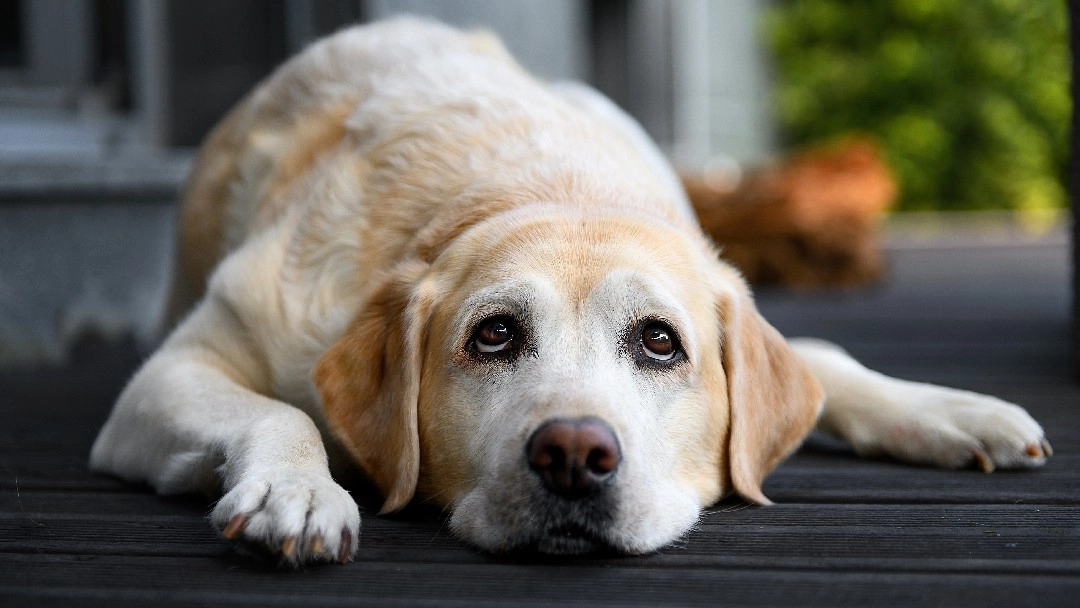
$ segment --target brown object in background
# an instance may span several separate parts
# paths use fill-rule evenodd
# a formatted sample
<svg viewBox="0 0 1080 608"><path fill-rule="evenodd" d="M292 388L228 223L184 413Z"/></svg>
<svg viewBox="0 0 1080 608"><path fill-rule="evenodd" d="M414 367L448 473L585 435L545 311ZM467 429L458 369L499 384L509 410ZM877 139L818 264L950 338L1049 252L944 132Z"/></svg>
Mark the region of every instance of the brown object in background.
<svg viewBox="0 0 1080 608"><path fill-rule="evenodd" d="M792 154L773 165L754 170L730 187L706 174L681 176L704 230L723 248L722 256L741 270L749 281L756 283L776 283L794 286L843 286L870 282L881 275L883 268L879 244L879 224L885 210L894 202L898 190L895 181L873 142L855 138Z"/></svg>

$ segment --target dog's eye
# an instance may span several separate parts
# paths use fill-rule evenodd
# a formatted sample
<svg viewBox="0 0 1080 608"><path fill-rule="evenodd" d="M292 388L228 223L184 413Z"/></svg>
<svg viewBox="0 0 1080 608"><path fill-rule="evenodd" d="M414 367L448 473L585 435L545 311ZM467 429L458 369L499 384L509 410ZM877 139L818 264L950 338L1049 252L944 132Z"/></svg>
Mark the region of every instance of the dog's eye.
<svg viewBox="0 0 1080 608"><path fill-rule="evenodd" d="M510 317L500 316L482 321L474 332L472 342L476 351L480 353L497 353L513 348L516 330L514 322Z"/></svg>
<svg viewBox="0 0 1080 608"><path fill-rule="evenodd" d="M639 343L641 352L650 359L657 362L672 362L679 353L677 338L673 330L665 323L658 321L651 321L644 326L641 333Z"/></svg>

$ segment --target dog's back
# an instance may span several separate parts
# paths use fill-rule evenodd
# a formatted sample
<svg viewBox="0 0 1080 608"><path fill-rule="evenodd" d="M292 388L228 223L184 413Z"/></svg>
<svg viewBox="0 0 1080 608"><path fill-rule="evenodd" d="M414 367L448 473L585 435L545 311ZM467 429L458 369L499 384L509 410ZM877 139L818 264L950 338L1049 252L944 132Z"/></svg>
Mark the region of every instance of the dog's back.
<svg viewBox="0 0 1080 608"><path fill-rule="evenodd" d="M195 163L182 204L174 275L166 317L172 325L203 296L207 279L218 263L253 233L274 224L302 199L303 206L323 205L316 194L301 192L317 165L342 152L348 159L335 158L339 180L356 177L346 204L378 199L378 209L358 204L348 221L378 226L378 249L394 256L447 205L467 199L487 205L512 205L517 200L554 200L562 194L552 188L609 188L610 183L624 186L623 205L641 197L643 206L668 205L661 213L692 224L696 221L675 175L640 127L609 101L585 86L540 84L516 64L496 38L484 31L466 33L416 18L401 19L351 28L314 44L257 87L210 133ZM608 175L603 184L590 184L581 176ZM519 175L506 176L506 167L518 167ZM457 208L450 215L470 215ZM532 193L522 187L535 182Z"/></svg>

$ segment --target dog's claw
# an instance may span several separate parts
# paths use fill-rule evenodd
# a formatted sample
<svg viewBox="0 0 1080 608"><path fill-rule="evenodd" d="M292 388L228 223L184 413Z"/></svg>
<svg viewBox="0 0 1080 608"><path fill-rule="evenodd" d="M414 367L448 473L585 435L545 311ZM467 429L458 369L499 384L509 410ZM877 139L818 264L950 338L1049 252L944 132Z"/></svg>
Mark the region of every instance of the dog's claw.
<svg viewBox="0 0 1080 608"><path fill-rule="evenodd" d="M229 540L235 540L242 534L248 522L247 516L242 514L237 514L232 517L222 531L222 535Z"/></svg>
<svg viewBox="0 0 1080 608"><path fill-rule="evenodd" d="M345 564L351 561L352 549L352 539L351 535L347 529L343 529L341 532L341 542L338 557L338 561L343 564Z"/></svg>
<svg viewBox="0 0 1080 608"><path fill-rule="evenodd" d="M1041 444L1042 450L1045 455L1045 457L1049 457L1053 456L1053 450L1050 443L1046 439L1042 439Z"/></svg>
<svg viewBox="0 0 1080 608"><path fill-rule="evenodd" d="M324 549L324 545L321 536L316 535L311 539L310 546L310 550L312 554L318 555L323 553Z"/></svg>
<svg viewBox="0 0 1080 608"><path fill-rule="evenodd" d="M286 538L281 545L281 552L283 556L290 559L294 557L296 553L297 545L296 538L291 536Z"/></svg>
<svg viewBox="0 0 1080 608"><path fill-rule="evenodd" d="M986 473L991 473L996 469L992 459L990 457L986 452L980 449L976 449L973 453L974 459L979 469Z"/></svg>

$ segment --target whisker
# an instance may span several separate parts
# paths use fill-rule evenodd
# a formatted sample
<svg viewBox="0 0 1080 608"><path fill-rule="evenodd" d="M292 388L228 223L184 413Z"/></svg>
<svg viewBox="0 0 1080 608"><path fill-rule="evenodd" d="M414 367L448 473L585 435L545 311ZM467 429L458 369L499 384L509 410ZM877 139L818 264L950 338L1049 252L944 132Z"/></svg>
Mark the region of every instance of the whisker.
<svg viewBox="0 0 1080 608"><path fill-rule="evenodd" d="M452 515L448 514L442 518L442 521L434 536L429 540L429 545L437 539L442 533L444 529L450 521Z"/></svg>
<svg viewBox="0 0 1080 608"><path fill-rule="evenodd" d="M451 492L453 492L463 487L467 487L471 485L477 485L479 479L475 479L469 478L444 488L438 492L426 496L417 503L420 504L427 504L432 502L437 498Z"/></svg>

